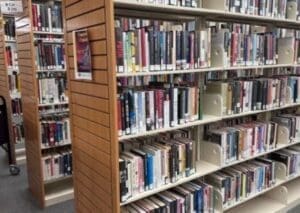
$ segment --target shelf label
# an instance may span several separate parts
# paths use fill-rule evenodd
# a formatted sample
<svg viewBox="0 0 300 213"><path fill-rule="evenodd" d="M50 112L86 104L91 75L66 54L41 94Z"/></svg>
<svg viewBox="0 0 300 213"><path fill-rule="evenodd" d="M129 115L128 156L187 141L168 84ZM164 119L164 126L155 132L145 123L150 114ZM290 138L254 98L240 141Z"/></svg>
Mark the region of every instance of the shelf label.
<svg viewBox="0 0 300 213"><path fill-rule="evenodd" d="M13 0L9 1L0 1L1 13L6 14L16 14L21 13L23 12L23 8L22 1L20 0L11 1Z"/></svg>

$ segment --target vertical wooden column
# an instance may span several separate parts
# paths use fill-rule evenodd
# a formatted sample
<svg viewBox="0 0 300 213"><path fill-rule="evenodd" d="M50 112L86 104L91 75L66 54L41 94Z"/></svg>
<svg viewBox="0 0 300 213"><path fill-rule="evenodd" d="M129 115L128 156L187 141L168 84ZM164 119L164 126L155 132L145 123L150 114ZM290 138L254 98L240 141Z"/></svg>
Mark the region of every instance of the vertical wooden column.
<svg viewBox="0 0 300 213"><path fill-rule="evenodd" d="M69 87L72 130L74 175L75 199L77 212L106 212L120 212L119 193L118 151L118 146L116 114L116 81L115 70L114 35L113 0L66 0L64 3L66 22L67 44ZM72 31L81 29L88 29L92 55L93 81L76 80L74 74L74 67L73 44Z"/></svg>
<svg viewBox="0 0 300 213"><path fill-rule="evenodd" d="M3 22L3 17L1 17L0 32L0 96L3 96L5 100L6 104L8 122L9 136L9 140L11 151L13 161L16 161L15 146L15 140L13 135L12 114L12 104L10 95L9 84L7 65L7 63L5 55L5 32Z"/></svg>
<svg viewBox="0 0 300 213"><path fill-rule="evenodd" d="M42 157L40 148L41 144L39 130L38 97L38 90L35 71L35 58L33 48L33 37L31 23L32 18L31 15L31 1L25 0L23 1L24 9L24 13L16 19L16 32L17 38L19 70L20 70L22 90L22 100L26 145L27 167L28 181L30 190L41 206L45 206L44 199L44 190L42 169L41 160Z"/></svg>

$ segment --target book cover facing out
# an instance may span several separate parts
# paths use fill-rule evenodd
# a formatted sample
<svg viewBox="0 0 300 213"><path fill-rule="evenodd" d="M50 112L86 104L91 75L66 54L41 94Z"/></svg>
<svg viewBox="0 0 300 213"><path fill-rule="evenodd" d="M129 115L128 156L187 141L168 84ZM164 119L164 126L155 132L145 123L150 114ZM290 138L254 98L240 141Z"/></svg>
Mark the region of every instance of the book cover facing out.
<svg viewBox="0 0 300 213"><path fill-rule="evenodd" d="M91 55L90 42L89 44L88 32L85 28L84 30L75 31L73 32L74 46L74 53L75 73L75 78L78 79L92 80L92 70Z"/></svg>

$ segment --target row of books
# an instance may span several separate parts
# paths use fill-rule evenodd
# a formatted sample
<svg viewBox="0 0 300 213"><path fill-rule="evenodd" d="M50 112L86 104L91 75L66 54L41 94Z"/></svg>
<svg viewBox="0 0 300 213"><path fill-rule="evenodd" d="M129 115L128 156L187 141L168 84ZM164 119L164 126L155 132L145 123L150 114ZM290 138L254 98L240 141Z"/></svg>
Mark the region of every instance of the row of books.
<svg viewBox="0 0 300 213"><path fill-rule="evenodd" d="M225 11L235 12L245 14L253 15L257 15L269 17L279 18L283 19L288 18L287 16L289 12L288 8L289 4L289 2L293 2L294 1L284 0L272 0L274 1L263 0L259 1L247 0L238 1L234 0L228 0L230 1L225 1ZM296 1L295 2L297 5Z"/></svg>
<svg viewBox="0 0 300 213"><path fill-rule="evenodd" d="M60 35L44 34L37 34L37 36L36 34L34 38L36 42L37 41L41 41L45 43L52 43L50 42L55 43L64 42L64 40L62 36Z"/></svg>
<svg viewBox="0 0 300 213"><path fill-rule="evenodd" d="M211 37L210 33L210 29L198 30L195 29L195 22L185 23L181 24L163 21L153 21L137 19L125 18L115 19L116 33L117 71L118 72L142 72L164 70L189 69L210 66L210 41Z"/></svg>
<svg viewBox="0 0 300 213"><path fill-rule="evenodd" d="M55 146L63 144L67 144L71 143L70 122L69 118L57 118L54 120L50 119L44 120L40 122L40 129L42 142L43 146L48 147Z"/></svg>
<svg viewBox="0 0 300 213"><path fill-rule="evenodd" d="M235 125L231 127L226 127L215 129L209 129L206 134L206 139L204 143L211 143L218 144L221 148L222 155L221 156L222 164L227 164L236 161L240 160L247 159L260 153L263 153L269 150L276 148L277 140L277 135L278 123L270 121L271 122L252 122Z"/></svg>
<svg viewBox="0 0 300 213"><path fill-rule="evenodd" d="M58 78L48 77L49 76L43 73L38 75L39 94L39 98L40 104L57 103L63 102L67 101L66 90L66 79L62 77Z"/></svg>
<svg viewBox="0 0 300 213"><path fill-rule="evenodd" d="M36 54L36 63L37 69L44 70L60 69L64 69L65 67L65 59L64 46L61 44L46 44L41 40L37 40L35 44Z"/></svg>
<svg viewBox="0 0 300 213"><path fill-rule="evenodd" d="M205 143L213 143L217 144L221 147L222 153L222 163L225 164L235 161L240 160L247 159L256 155L273 149L277 147L278 139L278 127L284 127L288 129L289 133L287 141L279 141L279 143L283 143L292 142L299 139L300 118L300 114L279 114L273 116L270 121L254 121L242 123L235 125L230 126L227 123L225 127L215 128L214 124L206 126L205 137Z"/></svg>
<svg viewBox="0 0 300 213"><path fill-rule="evenodd" d="M18 61L17 50L15 45L10 44L5 47L5 53L6 61L8 68L16 68L18 65Z"/></svg>
<svg viewBox="0 0 300 213"><path fill-rule="evenodd" d="M21 98L15 98L11 100L12 114L14 115L18 115L22 114L23 110L22 112L22 107Z"/></svg>
<svg viewBox="0 0 300 213"><path fill-rule="evenodd" d="M233 204L241 201L248 197L252 196L260 192L273 186L276 182L275 165L275 161L271 160L267 158L257 158L257 159L237 165L230 167L204 177L205 181L213 186L215 190L218 190L222 196L223 206L229 206Z"/></svg>
<svg viewBox="0 0 300 213"><path fill-rule="evenodd" d="M159 210L166 208L170 209L170 212L180 212L176 208L184 209L184 212L212 212L215 207L214 202L210 198L217 191L221 194L223 206L226 207L233 205L242 201L247 198L259 193L275 185L277 177L276 173L275 164L278 162L285 164L287 169L287 177L292 177L299 174L300 170L299 164L300 160L300 145L295 145L288 148L280 150L263 157L226 168L222 170L206 176L202 181L196 180L181 185L148 198L143 199L125 206L122 210L124 212L147 212L150 210ZM130 174L123 173L123 179Z"/></svg>
<svg viewBox="0 0 300 213"><path fill-rule="evenodd" d="M254 120L245 122L241 120L237 122L238 124L225 123L206 125L204 129L204 140L199 143L199 139L193 139L195 134L192 130L179 130L169 133L163 133L156 136L125 140L121 144L120 160L119 161L121 174L127 174L127 179L121 179L121 190L122 194L121 199L122 203L132 196L138 195L141 192L157 188L169 183L173 183L196 172L196 163L199 158L201 148L205 149L205 143L211 143L218 144L221 149L221 164L223 165L247 159L277 148L277 143L291 143L300 138L300 115L296 114L277 114L272 117L270 121L258 121ZM285 141L279 141L279 127L284 127L288 129L289 133ZM220 124L222 127L215 127Z"/></svg>
<svg viewBox="0 0 300 213"><path fill-rule="evenodd" d="M278 162L283 163L286 167L286 176L288 177L292 177L299 174L300 170L300 147L299 145L295 145L286 149L280 150L269 154L268 157L268 158Z"/></svg>
<svg viewBox="0 0 300 213"><path fill-rule="evenodd" d="M203 93L202 87L195 86L195 82L186 82L182 81L182 83L174 84L166 82L150 82L148 86L144 86L135 88L126 87L120 89L120 94L119 92L117 102L118 116L118 122L119 136L139 133L162 128L166 128L202 119L202 109Z"/></svg>
<svg viewBox="0 0 300 213"><path fill-rule="evenodd" d="M21 124L15 125L17 124L13 125L12 130L13 128L13 136L15 140L13 140L17 143L23 143L25 141L25 137L24 128L23 124Z"/></svg>
<svg viewBox="0 0 300 213"><path fill-rule="evenodd" d="M65 115L69 110L68 103L64 104L57 105L47 106L49 105L41 106L39 108L39 113L41 116L50 117L54 114L55 115L59 115L64 113L61 112L66 112Z"/></svg>
<svg viewBox="0 0 300 213"><path fill-rule="evenodd" d="M211 213L215 212L214 191L213 186L202 181L198 179L197 180L187 183L181 185L166 191L161 192L155 195L135 202L125 206L121 208L121 213L135 213L158 212L166 212L175 213L184 212L188 213L193 212L199 212Z"/></svg>
<svg viewBox="0 0 300 213"><path fill-rule="evenodd" d="M16 35L15 32L15 18L13 17L5 17L4 20L4 26L5 40L15 40Z"/></svg>
<svg viewBox="0 0 300 213"><path fill-rule="evenodd" d="M43 154L42 160L43 172L44 181L47 181L66 176L68 176L72 175L72 154L71 150L62 150L59 152L50 153L46 154Z"/></svg>
<svg viewBox="0 0 300 213"><path fill-rule="evenodd" d="M21 82L20 81L20 76L18 72L14 71L12 71L11 75L8 75L9 85L9 90L12 92L20 92L20 88L21 90L20 86Z"/></svg>
<svg viewBox="0 0 300 213"><path fill-rule="evenodd" d="M165 21L148 20L131 18L117 17L115 21L116 50L117 68L118 73L128 73L158 71L166 71L192 69L215 66L231 67L240 66L268 65L281 63L281 59L278 55L280 47L289 47L294 52L290 56L295 64L300 60L299 41L294 35L288 34L284 37L279 37L282 33L274 32L268 32L266 28L261 28L260 32L254 26L243 24L218 24L205 28L199 28L200 24L195 21L180 23Z"/></svg>
<svg viewBox="0 0 300 213"><path fill-rule="evenodd" d="M32 4L32 24L33 28L35 31L54 32L61 32L63 31L63 27L62 12L61 2L56 1L52 4L46 3L41 3L37 4L37 3Z"/></svg>
<svg viewBox="0 0 300 213"><path fill-rule="evenodd" d="M275 76L271 78L262 78L245 80L239 79L240 80L220 81L210 81L206 86L205 94L218 94L222 96L222 111L223 115L227 115L258 110L266 110L287 105L288 104L299 103L300 87L299 76Z"/></svg>
<svg viewBox="0 0 300 213"><path fill-rule="evenodd" d="M261 65L265 65L276 64L277 48L276 50L278 39L279 39L276 34L277 33L264 31L257 33L251 31L251 26L243 24L233 24L226 28L216 29L212 33L211 44L212 52L217 51L220 53L216 55L212 55L212 64L221 63L219 62L214 62L220 60L222 65L226 67L231 66L244 66Z"/></svg>
<svg viewBox="0 0 300 213"><path fill-rule="evenodd" d="M161 135L158 137L143 138L132 141L127 141L122 144L123 150L120 154L120 159L119 161L121 174L128 174L128 179L121 179L121 201L125 201L130 197L142 192L156 188L166 184L175 182L181 178L189 176L195 172L196 151L194 147L196 142L189 138L188 138L186 133L178 131L179 132L169 135Z"/></svg>
<svg viewBox="0 0 300 213"><path fill-rule="evenodd" d="M135 2L146 3L150 3L158 5L170 5L174 6L189 7L198 7L198 1L196 0L131 0L129 1Z"/></svg>

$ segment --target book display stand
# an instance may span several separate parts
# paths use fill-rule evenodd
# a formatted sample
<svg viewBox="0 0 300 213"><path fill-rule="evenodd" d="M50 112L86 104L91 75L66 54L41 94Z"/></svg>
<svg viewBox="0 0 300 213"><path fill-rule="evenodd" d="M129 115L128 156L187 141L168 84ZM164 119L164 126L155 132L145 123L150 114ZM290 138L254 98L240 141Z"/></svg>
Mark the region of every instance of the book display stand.
<svg viewBox="0 0 300 213"><path fill-rule="evenodd" d="M119 85L126 82L130 92L135 83L140 84L139 77L154 79L168 79L176 75L191 74L204 74L212 71L217 73L236 70L271 71L285 69L292 72L296 77L298 64L295 58L296 52L293 45L295 42L289 38L278 39L278 46L279 52L271 59L262 65L249 63L244 66L239 65L233 66L223 63L225 56L225 51L220 45L214 44L211 49L211 66L198 68L169 70L161 70L145 72L115 72L120 69L117 59L121 52L115 51L126 47L116 46L117 29L116 19L120 17L170 21L180 21L202 19L206 21L217 22L236 23L267 26L266 28L279 28L298 29L300 25L293 4L287 4L287 14L283 17L279 14L275 17L264 15L252 15L228 11L221 1L202 0L202 8L176 6L146 3L132 0L84 0L67 0L62 3L65 11L69 86L72 135L72 142L74 170L74 185L76 208L78 212L129 212L133 208L145 204L146 208L156 208L159 202L155 199L159 194L164 196L174 189L188 183L203 179L205 181L207 176L225 171L230 167L238 167L266 155L299 145L299 136L291 137L292 131L284 125L278 125L277 146L254 154L248 157L225 163L223 159L225 148L216 143L210 143L203 139L203 126L210 124L252 116L263 117L263 121L269 122L271 117L282 111L297 109L300 105L294 98L294 89L287 88L285 92L285 104L275 104L264 109L242 111L238 113L227 114L223 107L225 99L220 93L203 93L203 115L201 119L174 125L160 127L130 134L122 134L119 105L120 99ZM191 128L193 132L193 143L200 154L195 157L195 167L191 174L135 194L122 201L124 193L119 184L130 182L130 178L124 178L120 162L124 159L135 158L130 154L123 154L124 147L131 143L143 143L152 137L168 137L169 132L180 132ZM292 184L299 183L299 172L290 174L286 164L279 162L274 162L274 182L270 186L248 195L243 199L224 203L224 193L217 189L213 190L214 208L216 212L246 212L250 209L266 206L271 210L285 212L297 203L300 198L299 194L294 197ZM87 30L91 48L92 74L92 80L81 80L76 78L74 63L74 47L73 32L82 29ZM146 144L142 149L151 152L156 149L148 148ZM154 143L156 148L163 145ZM138 92L144 88L139 87ZM153 88L147 87L147 91Z"/></svg>
<svg viewBox="0 0 300 213"><path fill-rule="evenodd" d="M1 63L1 67L2 83L3 87L1 90L1 94L5 97L7 105L8 115L9 132L10 136L10 141L12 153L12 158L14 162L18 164L22 164L26 162L25 149L25 145L24 132L21 101L21 92L20 77L18 65L17 49L15 31L15 17L7 15L2 15L1 20L1 52L3 61Z"/></svg>
<svg viewBox="0 0 300 213"><path fill-rule="evenodd" d="M71 139L69 120L68 96L66 88L66 66L64 54L64 34L63 13L61 7L62 1L33 1L23 1L24 12L16 18L16 26L17 42L19 57L19 68L21 75L22 95L22 101L25 129L27 165L29 189L42 208L44 207L68 200L73 198L72 167L72 153L70 149Z"/></svg>

